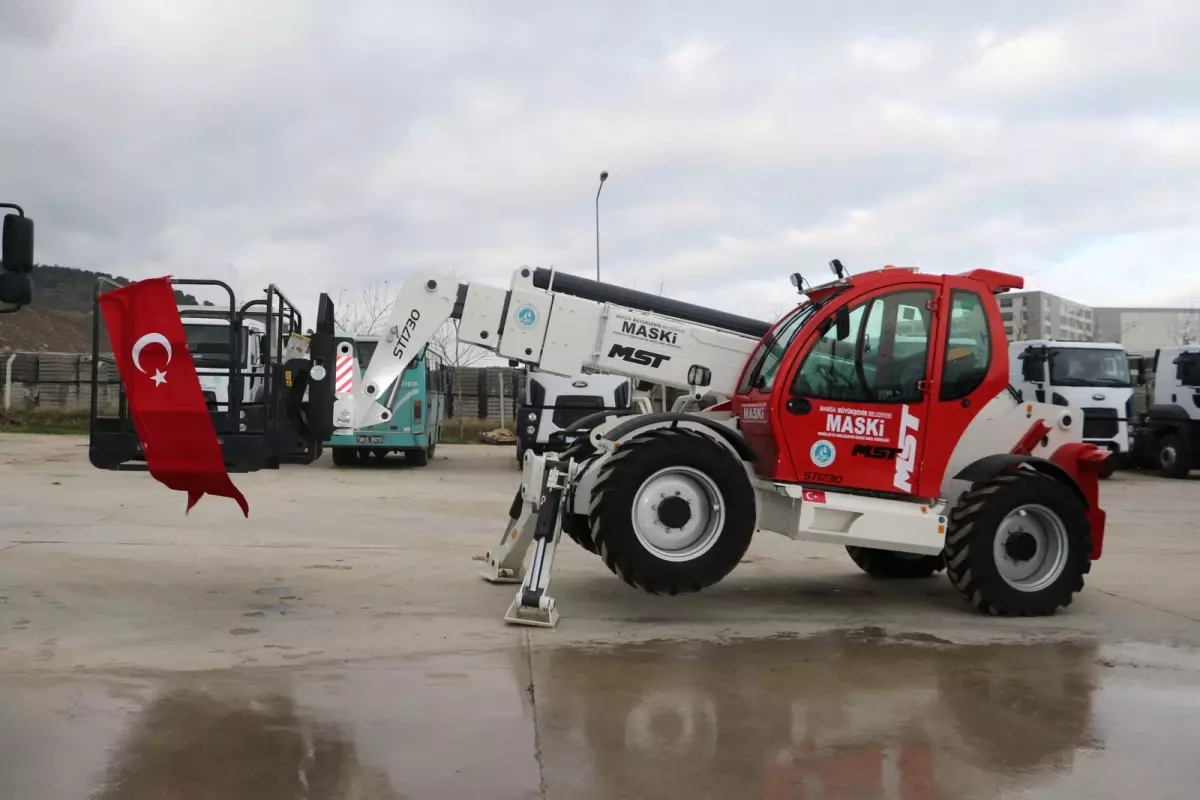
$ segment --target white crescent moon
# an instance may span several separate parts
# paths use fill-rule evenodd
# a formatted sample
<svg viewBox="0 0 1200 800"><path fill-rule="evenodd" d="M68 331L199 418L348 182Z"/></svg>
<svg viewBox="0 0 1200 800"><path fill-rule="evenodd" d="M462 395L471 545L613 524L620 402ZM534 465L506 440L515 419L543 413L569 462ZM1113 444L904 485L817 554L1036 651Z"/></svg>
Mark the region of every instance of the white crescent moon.
<svg viewBox="0 0 1200 800"><path fill-rule="evenodd" d="M140 371L144 373L147 371L140 365L140 354L145 347L151 344L159 344L166 350L167 356L167 363L169 364L173 355L171 344L163 334L155 332L144 335L137 340L132 349L132 357L135 367Z"/></svg>

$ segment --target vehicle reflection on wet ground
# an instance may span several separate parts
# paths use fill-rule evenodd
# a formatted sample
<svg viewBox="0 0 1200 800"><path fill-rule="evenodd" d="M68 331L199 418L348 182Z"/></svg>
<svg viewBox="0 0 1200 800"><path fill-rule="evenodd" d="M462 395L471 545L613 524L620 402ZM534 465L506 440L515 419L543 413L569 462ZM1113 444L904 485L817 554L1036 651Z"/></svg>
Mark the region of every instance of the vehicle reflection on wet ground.
<svg viewBox="0 0 1200 800"><path fill-rule="evenodd" d="M873 798L1194 797L1200 766L1193 756L1200 737L1200 654L1187 650L1079 641L950 646L928 636L892 637L869 629L806 638L723 642L655 642L598 648L562 648L522 634L521 645L506 650L282 669L245 669L200 673L101 672L0 676L0 798L90 797L100 800L333 798Z"/></svg>

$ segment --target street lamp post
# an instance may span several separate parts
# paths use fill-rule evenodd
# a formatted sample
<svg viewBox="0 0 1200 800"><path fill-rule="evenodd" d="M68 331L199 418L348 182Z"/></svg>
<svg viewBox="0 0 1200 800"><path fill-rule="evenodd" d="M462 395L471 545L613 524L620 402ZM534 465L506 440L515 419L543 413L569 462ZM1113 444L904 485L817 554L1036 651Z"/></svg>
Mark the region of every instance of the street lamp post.
<svg viewBox="0 0 1200 800"><path fill-rule="evenodd" d="M603 186L609 175L608 171L601 171L599 178L599 184L595 201L596 233L596 280L600 281L600 240L599 217L599 199Z"/></svg>

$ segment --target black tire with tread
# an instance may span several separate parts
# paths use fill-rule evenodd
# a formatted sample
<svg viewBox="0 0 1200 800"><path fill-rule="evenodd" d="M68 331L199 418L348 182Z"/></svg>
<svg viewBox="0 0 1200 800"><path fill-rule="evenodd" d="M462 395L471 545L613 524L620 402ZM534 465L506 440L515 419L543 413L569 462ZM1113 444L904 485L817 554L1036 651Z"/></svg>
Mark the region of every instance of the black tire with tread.
<svg viewBox="0 0 1200 800"><path fill-rule="evenodd" d="M685 429L656 429L628 440L602 467L591 500L589 519L592 538L600 555L610 570L627 583L648 593L673 595L697 592L720 581L735 568L747 550L756 526L755 491L741 462L727 450L704 435ZM725 508L725 524L717 540L703 555L684 562L663 561L641 545L633 528L631 509L638 490L646 479L664 467L689 466L702 471L718 485Z"/></svg>
<svg viewBox="0 0 1200 800"><path fill-rule="evenodd" d="M1156 459L1158 469L1164 477L1178 479L1188 477L1191 470L1191 455L1185 438L1177 433L1168 433L1159 441L1158 455ZM1169 447L1173 447L1176 454L1174 463L1169 467L1163 464L1162 452Z"/></svg>
<svg viewBox="0 0 1200 800"><path fill-rule="evenodd" d="M1006 616L1049 616L1070 605L1075 594L1083 589L1085 576L1091 569L1092 538L1086 507L1073 488L1055 478L1027 469L1012 469L976 484L960 497L950 515L944 554L948 576L960 595L977 609L991 615ZM1011 587L997 571L994 554L994 538L1003 519L1015 508L1027 504L1043 505L1058 515L1066 529L1068 541L1067 562L1054 584L1035 592L1026 592Z"/></svg>
<svg viewBox="0 0 1200 800"><path fill-rule="evenodd" d="M908 579L929 578L946 566L942 555L926 555L913 557L893 551L847 545L846 550L856 565L870 576L878 578L899 579Z"/></svg>
<svg viewBox="0 0 1200 800"><path fill-rule="evenodd" d="M357 464L359 460L358 453L355 448L343 447L331 447L331 454L332 460L335 466L352 466Z"/></svg>
<svg viewBox="0 0 1200 800"><path fill-rule="evenodd" d="M416 467L423 467L427 465L428 461L428 454L426 450L422 448L420 449L411 449L404 452L405 461L410 465Z"/></svg>
<svg viewBox="0 0 1200 800"><path fill-rule="evenodd" d="M598 552L591 533L588 516L574 513L567 507L563 513L563 532L585 550L592 553ZM562 459L570 458L581 462L597 453L586 435L580 437L570 445L558 456ZM574 497L568 497L567 501L573 503Z"/></svg>

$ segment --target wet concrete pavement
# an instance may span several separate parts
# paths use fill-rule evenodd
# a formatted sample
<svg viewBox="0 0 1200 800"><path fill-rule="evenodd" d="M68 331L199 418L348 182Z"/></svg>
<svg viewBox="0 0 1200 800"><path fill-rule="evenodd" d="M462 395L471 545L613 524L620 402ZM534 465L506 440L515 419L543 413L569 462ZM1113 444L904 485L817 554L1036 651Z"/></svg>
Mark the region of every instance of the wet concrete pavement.
<svg viewBox="0 0 1200 800"><path fill-rule="evenodd" d="M0 797L117 800L267 800L367 798L869 798L1193 798L1200 771L1194 755L1200 736L1200 654L1147 646L1108 647L1087 641L955 646L867 629L797 639L721 642L659 641L599 648L544 646L526 640L497 651L295 669L253 668L194 673L84 672L67 675L4 675L0 688Z"/></svg>
<svg viewBox="0 0 1200 800"><path fill-rule="evenodd" d="M944 578L913 582L872 581L837 548L757 536L743 564L724 582L696 596L664 599L633 591L580 548L563 547L553 584L564 618L553 632L506 627L500 619L514 589L478 581L476 571L517 480L509 450L447 447L427 469L342 471L324 465L237 477L252 504L249 521L230 503L208 498L185 517L182 499L143 476L91 470L77 439L0 436L0 800L458 798L1193 798L1200 781L1200 597L1200 522L1194 512L1199 484L1120 475L1104 486L1111 529L1104 554L1072 608L1054 618L998 621L967 612Z"/></svg>

